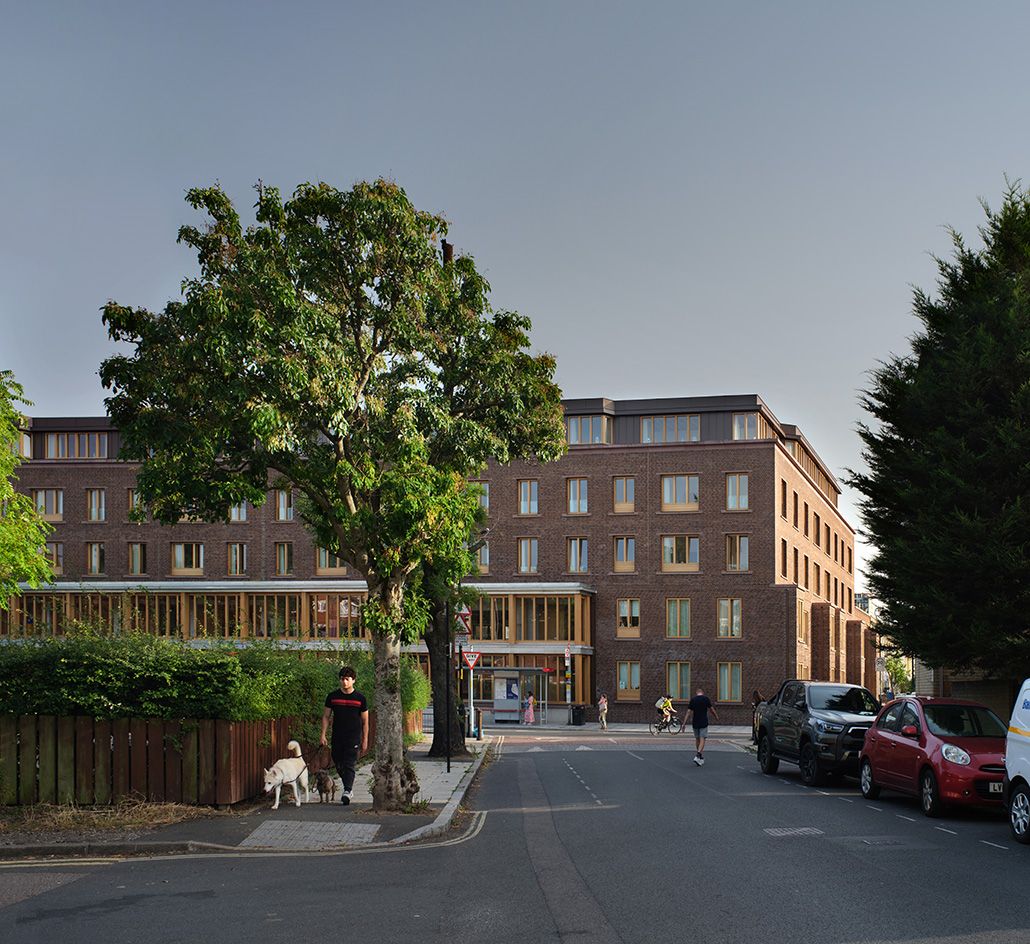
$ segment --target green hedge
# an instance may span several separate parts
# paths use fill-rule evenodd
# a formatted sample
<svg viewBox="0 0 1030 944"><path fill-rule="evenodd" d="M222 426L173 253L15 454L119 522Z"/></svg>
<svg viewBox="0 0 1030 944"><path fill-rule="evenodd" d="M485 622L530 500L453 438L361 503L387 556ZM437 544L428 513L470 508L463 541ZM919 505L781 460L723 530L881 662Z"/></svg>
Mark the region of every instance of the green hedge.
<svg viewBox="0 0 1030 944"><path fill-rule="evenodd" d="M338 685L339 665L351 664L357 672L357 686L374 706L375 696L371 653L363 649L307 651L284 650L271 643L254 643L244 648L225 646L207 649L193 648L181 642L141 634L112 637L83 633L60 638L29 639L0 645L0 714L88 715L96 718L143 717L171 719L198 718L253 720L281 717L313 718L321 713L326 694ZM423 709L430 701L429 682L413 657L402 659L402 700L405 711Z"/></svg>

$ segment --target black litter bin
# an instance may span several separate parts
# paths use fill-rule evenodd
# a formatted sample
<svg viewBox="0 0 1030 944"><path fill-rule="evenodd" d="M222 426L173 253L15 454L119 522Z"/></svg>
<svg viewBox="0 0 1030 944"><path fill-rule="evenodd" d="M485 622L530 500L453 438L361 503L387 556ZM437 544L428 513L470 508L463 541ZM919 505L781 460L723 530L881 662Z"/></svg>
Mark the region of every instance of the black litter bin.
<svg viewBox="0 0 1030 944"><path fill-rule="evenodd" d="M585 706L572 706L572 725L577 726L583 726L585 723Z"/></svg>

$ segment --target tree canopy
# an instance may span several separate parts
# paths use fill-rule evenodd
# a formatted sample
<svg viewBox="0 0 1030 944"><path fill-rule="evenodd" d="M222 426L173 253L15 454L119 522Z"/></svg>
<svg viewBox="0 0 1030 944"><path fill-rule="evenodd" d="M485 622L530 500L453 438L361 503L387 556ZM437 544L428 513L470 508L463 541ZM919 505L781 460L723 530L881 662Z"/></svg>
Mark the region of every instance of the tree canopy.
<svg viewBox="0 0 1030 944"><path fill-rule="evenodd" d="M916 290L913 310L922 325L908 355L892 357L873 372L873 383L860 400L876 424L859 426L869 472L851 475L850 483L860 491L866 533L875 550L868 572L872 593L883 602L878 627L902 653L917 656L929 665L1007 674L1030 661L1030 197L1017 186L1011 186L997 212L984 205L987 220L979 229L983 247L972 248L955 232L953 258L938 260L937 296Z"/></svg>
<svg viewBox="0 0 1030 944"><path fill-rule="evenodd" d="M486 286L469 258L442 265L437 246L447 227L442 217L416 210L398 185L382 180L340 191L324 183L301 185L286 202L274 188L258 187L255 225L245 228L229 198L217 187L189 191L188 202L209 215L206 227L183 226L178 238L196 251L201 274L184 282L184 298L157 314L109 302L103 313L111 338L134 345L134 353L110 357L101 368L109 413L123 435L123 457L140 461L139 490L155 517L170 524L185 516L224 521L235 502L263 503L270 484L296 489L300 516L319 545L338 555L366 579L369 594L363 617L373 635L379 696L374 798L378 808L402 806L407 788L401 757L401 713L395 692L401 642L414 640L427 623L428 601L421 587L422 569L435 564L463 575L474 563L466 547L477 513L477 491L466 480L491 454L504 461L518 430L561 419L552 357L525 353L528 322L513 313L490 311Z"/></svg>
<svg viewBox="0 0 1030 944"><path fill-rule="evenodd" d="M45 540L52 529L39 515L30 497L15 491L16 471L22 460L18 442L26 420L18 407L32 405L24 397L24 392L11 371L1 370L0 375L0 609L6 609L12 596L16 595L22 582L34 587L53 579L52 567L44 551Z"/></svg>

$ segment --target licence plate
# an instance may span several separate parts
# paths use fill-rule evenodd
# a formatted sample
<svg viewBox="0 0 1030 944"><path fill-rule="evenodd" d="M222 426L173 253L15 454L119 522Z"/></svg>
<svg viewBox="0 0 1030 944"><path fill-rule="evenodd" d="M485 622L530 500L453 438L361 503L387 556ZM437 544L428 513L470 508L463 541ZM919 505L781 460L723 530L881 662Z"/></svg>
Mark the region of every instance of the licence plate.
<svg viewBox="0 0 1030 944"><path fill-rule="evenodd" d="M998 794L1003 793L1003 782L991 782L988 786L988 792L993 794L994 793Z"/></svg>

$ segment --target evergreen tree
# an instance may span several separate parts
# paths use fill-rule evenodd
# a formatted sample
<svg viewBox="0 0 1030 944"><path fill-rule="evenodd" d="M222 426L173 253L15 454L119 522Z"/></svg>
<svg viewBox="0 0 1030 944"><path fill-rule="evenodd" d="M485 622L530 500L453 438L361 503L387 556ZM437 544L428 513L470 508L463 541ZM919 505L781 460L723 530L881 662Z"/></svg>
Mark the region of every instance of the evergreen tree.
<svg viewBox="0 0 1030 944"><path fill-rule="evenodd" d="M1025 674L1030 661L1030 196L1017 185L1010 187L996 213L985 204L986 222L978 229L984 246L973 250L953 231L954 258L937 260L939 273L936 298L917 289L913 309L924 328L913 337L911 354L890 359L873 372L873 384L860 400L877 424L859 425L869 474L852 473L849 482L861 492L866 532L875 550L869 569L870 590L883 604L878 627L902 653L916 656L928 664L1004 675Z"/></svg>

